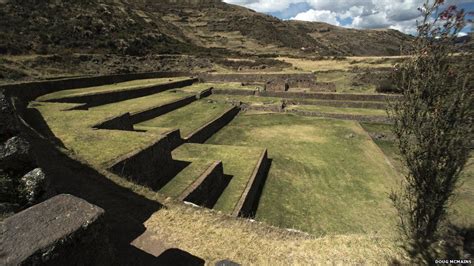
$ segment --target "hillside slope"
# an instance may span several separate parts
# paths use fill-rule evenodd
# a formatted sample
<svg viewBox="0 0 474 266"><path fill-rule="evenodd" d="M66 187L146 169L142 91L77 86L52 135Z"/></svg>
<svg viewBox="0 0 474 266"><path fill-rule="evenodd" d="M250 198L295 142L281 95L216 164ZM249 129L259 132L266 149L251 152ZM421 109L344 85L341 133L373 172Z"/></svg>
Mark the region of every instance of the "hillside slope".
<svg viewBox="0 0 474 266"><path fill-rule="evenodd" d="M159 54L232 54L236 55L241 54L313 55L391 55L398 54L400 45L409 41L409 37L397 31L391 30L378 31L346 29L326 24L296 21L285 21L241 7L224 3L219 0L165 0L161 1L143 0L85 0L81 1L61 0L5 0L0 2L0 54L25 54L38 53L42 54L75 52L80 53L107 53L133 55Z"/></svg>

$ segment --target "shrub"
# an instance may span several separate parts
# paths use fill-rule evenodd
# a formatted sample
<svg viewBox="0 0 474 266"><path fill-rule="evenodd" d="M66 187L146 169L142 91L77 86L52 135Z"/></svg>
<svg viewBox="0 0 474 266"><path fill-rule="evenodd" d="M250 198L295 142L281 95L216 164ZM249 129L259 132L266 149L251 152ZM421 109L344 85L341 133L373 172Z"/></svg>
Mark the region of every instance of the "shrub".
<svg viewBox="0 0 474 266"><path fill-rule="evenodd" d="M469 157L473 141L473 121L474 114L472 108L474 104L472 92L472 54L454 58L453 54L457 51L454 42L457 35L464 26L465 11L452 6L437 15L434 21L430 20L444 1L439 0L434 2L427 1L421 9L424 19L418 26L418 35L415 41L414 53L410 59L399 66L397 85L404 90L402 100L391 103L389 113L394 123L393 131L397 138L397 144L403 161L408 171L400 189L393 192L390 197L398 212L400 229L406 240L406 249L415 262L432 264L437 255L434 243L442 236L447 214L447 207L459 183L459 177Z"/></svg>

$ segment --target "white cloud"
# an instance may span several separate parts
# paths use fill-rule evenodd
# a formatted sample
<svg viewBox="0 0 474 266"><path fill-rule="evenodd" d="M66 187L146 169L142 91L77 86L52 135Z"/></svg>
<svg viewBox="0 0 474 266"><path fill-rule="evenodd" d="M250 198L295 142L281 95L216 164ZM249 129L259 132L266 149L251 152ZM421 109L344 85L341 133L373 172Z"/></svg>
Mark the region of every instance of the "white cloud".
<svg viewBox="0 0 474 266"><path fill-rule="evenodd" d="M416 30L416 22L420 14L417 8L423 5L426 0L224 0L225 2L244 6L260 12L282 12L288 9L291 4L305 3L311 8L298 14L291 19L305 20L310 21L321 21L336 25L342 25L346 27L361 28L390 28L399 30L406 33L414 33ZM446 5L472 2L472 0L446 0Z"/></svg>
<svg viewBox="0 0 474 266"><path fill-rule="evenodd" d="M310 9L310 10L300 13L291 19L297 20L310 21L326 22L327 23L339 26L340 24L337 18L337 14L333 12L326 10L316 10Z"/></svg>

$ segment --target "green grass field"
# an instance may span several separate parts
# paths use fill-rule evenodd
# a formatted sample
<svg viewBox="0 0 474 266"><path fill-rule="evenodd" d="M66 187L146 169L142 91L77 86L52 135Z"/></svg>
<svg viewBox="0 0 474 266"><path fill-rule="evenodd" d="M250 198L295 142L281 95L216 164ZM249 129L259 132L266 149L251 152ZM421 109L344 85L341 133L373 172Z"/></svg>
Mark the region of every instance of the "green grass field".
<svg viewBox="0 0 474 266"><path fill-rule="evenodd" d="M212 144L239 145L245 147L268 147L270 157L273 161L257 212L256 218L277 226L298 229L315 234L338 234L386 232L391 230L394 212L388 199L388 193L399 177L386 160L384 155L357 122L337 120L330 120L283 114L266 114L262 115L241 115L207 142Z"/></svg>
<svg viewBox="0 0 474 266"><path fill-rule="evenodd" d="M137 124L137 129L147 129L152 127L175 128L181 129L180 130L182 137L185 137L199 128L217 117L232 106L231 105L217 102L209 102L205 99L195 102L171 112L147 121Z"/></svg>
<svg viewBox="0 0 474 266"><path fill-rule="evenodd" d="M214 209L230 214L233 210L246 186L249 179L258 161L263 149L257 146L247 147L240 146L219 145L185 144L173 151L173 158L179 160L195 162L194 161L204 159L214 161L221 160L224 168L224 174L232 176L232 179L224 191L215 205Z"/></svg>
<svg viewBox="0 0 474 266"><path fill-rule="evenodd" d="M385 110L378 109L356 108L346 108L317 105L289 105L286 109L293 110L312 111L316 112L332 114L342 114L355 115L376 116L385 116L387 115Z"/></svg>
<svg viewBox="0 0 474 266"><path fill-rule="evenodd" d="M65 90L60 91L45 95L38 98L39 101L43 101L62 98L66 97L86 95L90 94L99 93L103 93L124 90L129 90L146 87L149 87L161 84L189 79L185 77L178 77L176 78L168 78L146 79L136 80L125 82L117 83L106 85L75 89Z"/></svg>
<svg viewBox="0 0 474 266"><path fill-rule="evenodd" d="M461 184L457 190L450 206L450 212L449 217L450 221L459 226L469 228L474 226L474 213L472 212L474 200L474 156L472 156L461 176ZM395 141L390 129L390 125L370 123L362 123L362 125L367 132L374 134L383 134L388 137L384 139L376 139L374 140L388 157L400 173L405 173L406 169L401 162L401 158L398 152Z"/></svg>

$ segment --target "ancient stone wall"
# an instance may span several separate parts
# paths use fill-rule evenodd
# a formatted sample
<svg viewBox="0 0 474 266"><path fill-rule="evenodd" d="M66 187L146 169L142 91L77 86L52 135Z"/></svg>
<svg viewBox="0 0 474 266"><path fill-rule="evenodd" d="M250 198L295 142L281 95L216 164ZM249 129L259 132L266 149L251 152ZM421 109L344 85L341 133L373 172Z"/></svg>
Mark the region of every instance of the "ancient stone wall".
<svg viewBox="0 0 474 266"><path fill-rule="evenodd" d="M295 92L287 91L289 92L273 91L253 91L249 90L229 89L213 89L213 94L233 95L252 96L252 95L265 97L269 97L303 99L333 100L346 101L365 101L384 102L389 99L398 99L402 96L398 95L386 94L357 94L321 92Z"/></svg>
<svg viewBox="0 0 474 266"><path fill-rule="evenodd" d="M374 116L358 115L342 114L338 114L324 113L313 111L296 110L292 109L294 110L284 110L289 113L294 113L300 115L306 116L325 117L338 119L349 120L353 120L361 122L383 123L387 124L391 123L389 118L385 116Z"/></svg>
<svg viewBox="0 0 474 266"><path fill-rule="evenodd" d="M82 110L93 107L116 102L150 95L172 89L180 88L192 85L198 79L187 79L187 80L171 82L150 87L136 88L128 90L121 90L106 92L101 92L87 95L75 96L49 100L51 102L83 103L87 105L83 105L76 109Z"/></svg>
<svg viewBox="0 0 474 266"><path fill-rule="evenodd" d="M222 193L227 185L229 181L225 178L223 170L223 166L221 161L216 161L203 173L200 176L197 180L187 188L183 192L178 198L179 200L184 201L191 202L198 205L209 208L212 208L217 201L219 197Z"/></svg>
<svg viewBox="0 0 474 266"><path fill-rule="evenodd" d="M144 149L134 151L119 158L110 163L108 170L114 173L139 184L147 186L153 189L158 189L168 182L173 176L173 171L175 164L171 155L171 144L166 136L155 142L155 143Z"/></svg>
<svg viewBox="0 0 474 266"><path fill-rule="evenodd" d="M263 187L265 183L270 165L270 161L268 158L268 154L266 148L262 153L256 166L253 171L252 175L247 184L246 187L234 209L232 214L233 216L248 217L254 217L256 211Z"/></svg>
<svg viewBox="0 0 474 266"><path fill-rule="evenodd" d="M201 99L209 96L212 95L212 88L213 90L212 86L211 88L205 90L199 93L197 96L198 99Z"/></svg>
<svg viewBox="0 0 474 266"><path fill-rule="evenodd" d="M185 72L151 72L145 73L122 74L112 75L92 76L76 78L72 78L53 80L30 82L13 84L1 85L0 89L4 89L8 95L22 98L26 100L32 100L40 96L54 92L63 90L87 87L97 86L139 79L174 77L185 76L189 76L192 74Z"/></svg>
<svg viewBox="0 0 474 266"><path fill-rule="evenodd" d="M241 108L234 106L226 111L218 117L190 134L184 138L186 142L197 143L203 143L214 134L219 130L229 123L239 112Z"/></svg>
<svg viewBox="0 0 474 266"><path fill-rule="evenodd" d="M265 83L265 90L268 91L288 91L289 87L290 87L287 81L288 80L280 79L274 79L276 80L267 81L269 82Z"/></svg>
<svg viewBox="0 0 474 266"><path fill-rule="evenodd" d="M133 131L134 129L130 113L126 113L110 118L109 118L102 122L93 126L93 128L98 129L120 130L122 130Z"/></svg>
<svg viewBox="0 0 474 266"><path fill-rule="evenodd" d="M332 93L318 93L312 92L314 93L296 92L279 92L265 91L263 92L257 92L256 94L257 96L270 97L291 98L310 99L336 100L362 101L380 101L382 102L388 99L396 99L401 97L397 95L377 94L354 94Z"/></svg>
<svg viewBox="0 0 474 266"><path fill-rule="evenodd" d="M184 141L181 137L180 130L178 129L174 129L172 130L171 130L162 134L162 135L166 136L170 144L170 150L173 150L178 147L182 144L184 143Z"/></svg>
<svg viewBox="0 0 474 266"><path fill-rule="evenodd" d="M358 108L379 109L386 109L386 103L384 102L358 101L343 101L337 100L339 101L327 100L319 100L316 102L312 100L300 99L285 99L286 104L289 105L316 105L336 107Z"/></svg>
<svg viewBox="0 0 474 266"><path fill-rule="evenodd" d="M248 90L230 89L219 89L218 87L213 89L212 88L212 93L215 94L234 95L250 96L254 96L256 93L256 91L252 90Z"/></svg>
<svg viewBox="0 0 474 266"><path fill-rule="evenodd" d="M81 199L71 195L61 194L27 209L4 220L1 229L1 235L2 255L0 261L0 265L68 265L72 263L76 265L114 265L114 253L109 242L106 226L103 219L104 210Z"/></svg>
<svg viewBox="0 0 474 266"><path fill-rule="evenodd" d="M216 74L204 73L199 75L199 80L203 82L234 82L255 83L259 83L264 84L271 80L281 79L286 80L290 79L311 80L315 80L315 75L311 73L257 73L244 73L222 74Z"/></svg>
<svg viewBox="0 0 474 266"><path fill-rule="evenodd" d="M169 103L154 107L150 108L146 110L135 113L134 112L131 116L132 123L135 124L146 121L175 110L196 101L196 97L197 96L193 95Z"/></svg>
<svg viewBox="0 0 474 266"><path fill-rule="evenodd" d="M332 92L336 92L336 85L335 83L327 82L314 82L316 83L312 83L311 86L307 87L301 86L304 88L308 88L313 92L323 91Z"/></svg>

